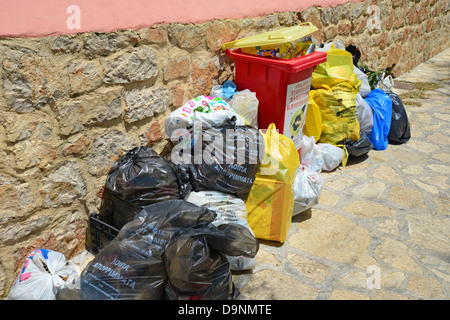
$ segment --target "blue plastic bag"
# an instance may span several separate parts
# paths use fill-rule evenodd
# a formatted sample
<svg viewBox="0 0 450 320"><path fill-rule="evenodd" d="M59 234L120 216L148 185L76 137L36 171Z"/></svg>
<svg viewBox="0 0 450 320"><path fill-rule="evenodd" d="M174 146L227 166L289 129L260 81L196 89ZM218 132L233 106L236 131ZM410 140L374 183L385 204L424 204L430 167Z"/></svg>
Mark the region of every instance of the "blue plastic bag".
<svg viewBox="0 0 450 320"><path fill-rule="evenodd" d="M222 95L231 100L236 92L236 86L232 81L228 80L226 80L223 84L221 91Z"/></svg>
<svg viewBox="0 0 450 320"><path fill-rule="evenodd" d="M390 97L385 92L380 89L375 89L364 99L369 105L373 111L373 124L372 133L369 138L372 143L375 150L386 150L388 143L387 135L388 136L390 130L392 115L392 101Z"/></svg>

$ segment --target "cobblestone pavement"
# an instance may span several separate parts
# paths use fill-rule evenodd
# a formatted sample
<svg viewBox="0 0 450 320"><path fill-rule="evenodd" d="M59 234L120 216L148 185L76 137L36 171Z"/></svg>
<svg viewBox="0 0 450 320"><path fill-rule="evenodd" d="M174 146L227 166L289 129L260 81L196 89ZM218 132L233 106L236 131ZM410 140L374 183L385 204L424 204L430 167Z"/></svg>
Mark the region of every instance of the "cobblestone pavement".
<svg viewBox="0 0 450 320"><path fill-rule="evenodd" d="M276 300L285 299L306 300L349 299L353 300L376 299L390 300L411 299L450 299L450 198L449 194L450 158L449 140L450 130L450 48L397 79L394 91L401 96L410 121L412 138L404 145L389 145L385 151L372 150L363 161L350 161L346 167L340 167L333 172L322 172L325 182L319 204L294 218L287 241L282 244L261 241L256 268L250 273L234 274L233 279L241 294L238 299L265 299Z"/></svg>

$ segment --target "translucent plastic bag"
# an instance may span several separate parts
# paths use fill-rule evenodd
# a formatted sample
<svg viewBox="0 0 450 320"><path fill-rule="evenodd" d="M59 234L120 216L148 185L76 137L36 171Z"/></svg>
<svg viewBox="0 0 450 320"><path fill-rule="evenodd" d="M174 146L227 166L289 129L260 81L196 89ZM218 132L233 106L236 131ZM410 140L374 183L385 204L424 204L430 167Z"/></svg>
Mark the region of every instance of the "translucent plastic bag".
<svg viewBox="0 0 450 320"><path fill-rule="evenodd" d="M321 154L323 160L322 169L324 171L331 171L335 169L341 164L343 157L343 152L342 148L330 144L322 143L317 143L316 145Z"/></svg>
<svg viewBox="0 0 450 320"><path fill-rule="evenodd" d="M233 97L236 93L236 86L233 81L227 80L221 85L216 85L212 87L210 94L210 96L219 98L223 100L228 103L230 102Z"/></svg>
<svg viewBox="0 0 450 320"><path fill-rule="evenodd" d="M61 253L45 249L35 249L26 258L22 268L15 281L7 297L7 300L55 300L57 294L60 290L73 284L79 280L78 275L73 265L67 262L65 256Z"/></svg>
<svg viewBox="0 0 450 320"><path fill-rule="evenodd" d="M373 111L372 109L359 93L357 94L356 95L356 113L357 117L360 127L360 137L364 134L368 135L366 136L371 136L372 132L373 124Z"/></svg>
<svg viewBox="0 0 450 320"><path fill-rule="evenodd" d="M300 165L300 166L293 183L294 201L293 216L297 215L307 210L315 205L319 203L320 196L324 183L324 181L320 173L314 171L305 166Z"/></svg>
<svg viewBox="0 0 450 320"><path fill-rule="evenodd" d="M310 137L303 135L302 139L302 147L300 153L300 163L303 165L316 172L321 172L323 165L323 158L321 153L316 144L314 137Z"/></svg>
<svg viewBox="0 0 450 320"><path fill-rule="evenodd" d="M367 75L363 72L356 66L354 64L354 66L353 70L357 77L361 82L361 86L359 90L359 94L364 98L368 95L370 94L371 90Z"/></svg>
<svg viewBox="0 0 450 320"><path fill-rule="evenodd" d="M250 125L257 128L258 126L258 122L257 117L258 113L259 101L256 97L256 94L248 89L237 92L233 97L230 102L230 106L245 120L245 125Z"/></svg>
<svg viewBox="0 0 450 320"><path fill-rule="evenodd" d="M214 191L202 191L200 192L191 192L185 199L189 202L193 203L199 206L208 208L216 213L216 217L212 223L217 226L229 223L238 224L247 228L254 237L254 234L249 225L247 219L247 212L245 202L241 199L225 193ZM236 271L253 269L256 265L256 259L247 257L240 255L242 256L226 256L230 264L231 270Z"/></svg>
<svg viewBox="0 0 450 320"><path fill-rule="evenodd" d="M114 225L119 229L134 218L135 214L140 211L143 206L164 200L180 198L184 196L183 191L180 192L177 169L170 161L163 158L150 147L140 146L131 150L119 158L119 160L113 165L108 174L105 186L111 197L114 211Z"/></svg>

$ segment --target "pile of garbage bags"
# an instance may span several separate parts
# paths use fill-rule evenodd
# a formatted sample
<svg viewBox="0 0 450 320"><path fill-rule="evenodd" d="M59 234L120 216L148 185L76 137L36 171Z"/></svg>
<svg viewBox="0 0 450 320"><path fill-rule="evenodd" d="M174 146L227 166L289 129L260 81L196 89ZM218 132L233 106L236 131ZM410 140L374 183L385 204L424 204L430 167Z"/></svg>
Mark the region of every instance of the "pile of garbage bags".
<svg viewBox="0 0 450 320"><path fill-rule="evenodd" d="M256 94L247 89L239 91L231 80L213 87L209 95L195 97L171 113L165 122L165 131L174 146L170 157L163 157L148 146L139 146L123 154L110 169L105 182L105 192L111 201L112 213L111 226L120 231L116 237L97 251L94 258L79 271L60 253L44 249L36 249L29 254L10 291L7 299L80 299L84 300L129 299L175 300L180 299L235 299L239 293L232 281L232 271L250 270L255 268L260 239L284 243L290 229L292 218L318 204L324 183L321 172L334 170L341 165L345 166L349 157L359 157L373 150L385 150L389 143L406 143L410 137L409 122L401 100L388 83L383 89L383 77L375 87L369 83L366 69L357 66L360 55L358 48L349 45L346 49L340 41L319 46L315 50L327 51L327 62L318 65L312 75L302 146L299 152L290 138L280 134L274 124L263 130L258 129L258 101Z"/></svg>
<svg viewBox="0 0 450 320"><path fill-rule="evenodd" d="M393 81L391 76L385 77L384 73L379 74L376 82L369 82L368 76L374 72L358 66L359 60L361 55L358 48L351 44L346 47L339 39L316 49L327 53L327 62L317 66L312 75L312 87L308 104L307 117L304 130L306 135L315 137L316 142L325 142L338 146L345 147L348 154L357 157L367 153L371 150L385 150L389 143L394 144L406 143L410 138L410 127L407 115L400 97L392 91Z"/></svg>

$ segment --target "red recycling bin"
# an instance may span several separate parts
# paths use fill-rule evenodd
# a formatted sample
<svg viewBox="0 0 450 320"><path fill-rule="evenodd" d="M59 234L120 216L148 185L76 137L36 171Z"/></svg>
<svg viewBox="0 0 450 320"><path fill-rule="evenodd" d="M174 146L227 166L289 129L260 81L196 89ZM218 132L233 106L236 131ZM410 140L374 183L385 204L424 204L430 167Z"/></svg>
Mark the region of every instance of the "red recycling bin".
<svg viewBox="0 0 450 320"><path fill-rule="evenodd" d="M225 53L235 61L235 80L238 91L248 89L256 94L259 101L258 116L258 129L267 129L271 122L275 124L280 133L292 139L300 155L301 145L311 82L311 78L314 68L319 64L327 61L326 52L317 51L302 57L291 59L270 58L242 53L240 49L234 50L227 49Z"/></svg>

